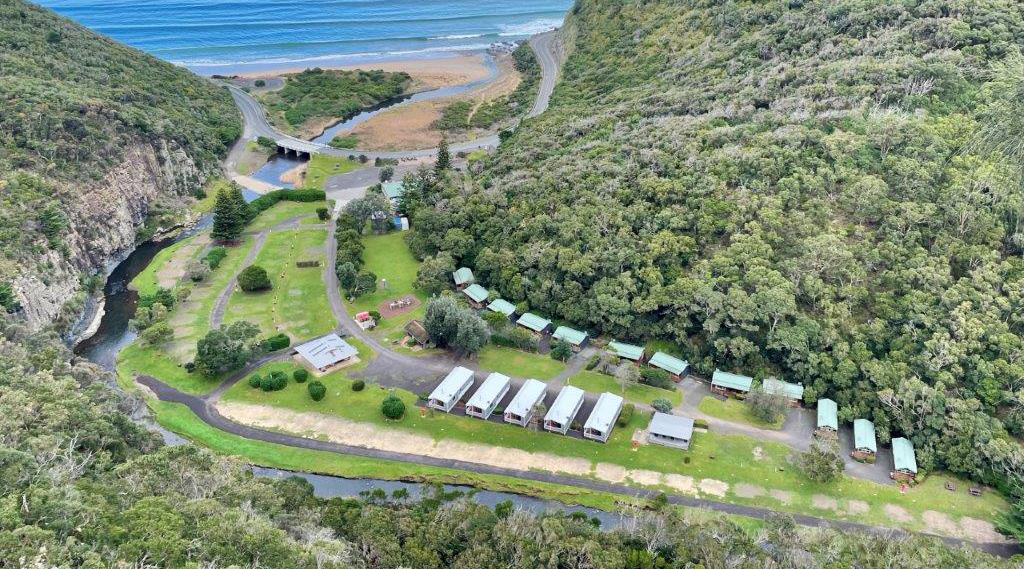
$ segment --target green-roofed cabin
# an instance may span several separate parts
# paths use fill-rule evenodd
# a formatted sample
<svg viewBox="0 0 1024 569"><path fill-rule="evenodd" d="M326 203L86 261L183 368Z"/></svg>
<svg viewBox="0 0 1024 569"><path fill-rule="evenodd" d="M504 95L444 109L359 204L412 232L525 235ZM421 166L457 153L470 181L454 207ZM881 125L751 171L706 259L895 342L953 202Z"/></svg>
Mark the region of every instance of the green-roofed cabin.
<svg viewBox="0 0 1024 569"><path fill-rule="evenodd" d="M462 267L453 272L453 279L457 289L462 290L475 282L474 276L472 270L467 267Z"/></svg>
<svg viewBox="0 0 1024 569"><path fill-rule="evenodd" d="M751 388L753 379L749 377L718 370L716 369L712 377L711 387L712 391L728 396L745 397Z"/></svg>
<svg viewBox="0 0 1024 569"><path fill-rule="evenodd" d="M619 358L627 359L641 364L645 359L645 352L643 347L622 343L614 340L608 343L608 350Z"/></svg>
<svg viewBox="0 0 1024 569"><path fill-rule="evenodd" d="M551 326L551 322L543 317L527 312L522 315L517 321L517 324L531 331L536 335L542 335L548 332Z"/></svg>
<svg viewBox="0 0 1024 569"><path fill-rule="evenodd" d="M503 299L498 298L492 301L487 305L487 309L493 312L502 314L511 319L515 316L517 310L515 305Z"/></svg>
<svg viewBox="0 0 1024 569"><path fill-rule="evenodd" d="M874 463L876 459L877 447L875 431L873 423L866 419L857 419L853 421L854 443L854 449L850 456L861 462Z"/></svg>
<svg viewBox="0 0 1024 569"><path fill-rule="evenodd" d="M648 362L649 366L661 369L669 373L673 381L678 382L685 376L689 366L688 362L659 351L652 356Z"/></svg>
<svg viewBox="0 0 1024 569"><path fill-rule="evenodd" d="M385 182L381 184L382 192L384 196L391 200L393 204L397 205L399 199L404 193L405 189L403 183L399 181L400 182Z"/></svg>
<svg viewBox="0 0 1024 569"><path fill-rule="evenodd" d="M916 475L918 470L916 460L915 452L912 444L907 438L895 438L891 440L893 457L894 471L890 474L893 479L901 481L908 481L913 479Z"/></svg>
<svg viewBox="0 0 1024 569"><path fill-rule="evenodd" d="M804 388L801 384L795 384L779 380L775 378L766 378L762 383L762 388L765 392L777 394L787 399L791 406L799 406L803 396Z"/></svg>
<svg viewBox="0 0 1024 569"><path fill-rule="evenodd" d="M838 422L837 404L831 399L824 398L817 401L817 425L814 434L819 437L833 439L837 438Z"/></svg>
<svg viewBox="0 0 1024 569"><path fill-rule="evenodd" d="M461 290L468 297L470 305L475 308L482 308L487 303L489 292L482 286L474 283Z"/></svg>
<svg viewBox="0 0 1024 569"><path fill-rule="evenodd" d="M588 339L588 334L566 326L558 326L552 335L553 339L567 342L572 348L574 352L580 351L585 345Z"/></svg>

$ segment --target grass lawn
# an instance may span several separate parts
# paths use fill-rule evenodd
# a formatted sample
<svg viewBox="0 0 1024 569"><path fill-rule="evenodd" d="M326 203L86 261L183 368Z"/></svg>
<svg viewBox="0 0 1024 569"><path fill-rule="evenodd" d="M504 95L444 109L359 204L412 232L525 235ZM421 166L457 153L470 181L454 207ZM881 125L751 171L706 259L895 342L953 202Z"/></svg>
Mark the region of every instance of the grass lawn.
<svg viewBox="0 0 1024 569"><path fill-rule="evenodd" d="M773 509L917 530L929 530L919 516L926 510L945 512L955 520L965 515L986 521L1005 508L1005 501L994 492L988 492L981 498L935 491L937 482L930 482L901 494L896 486L879 484L847 477L829 485L812 482L791 464L792 448L782 444L755 440L746 436L699 433L687 452L656 445L644 445L634 452L630 442L633 431L646 427L650 413L637 413L626 428L616 428L607 445L441 413L421 415L415 407L416 395L399 389L397 393L406 403L410 412L399 422L386 422L380 414L380 404L387 392L379 386L368 384L362 392L351 392L349 380L338 376L330 378L328 398L318 403L312 402L304 391L291 385L283 391L266 393L239 383L225 394L224 400L276 406L302 411L314 411L340 416L353 421L375 424L382 428L430 436L436 440L452 440L515 448L620 465L627 468L690 476L694 479L722 483L722 495L702 494L717 500L769 507ZM894 521L885 511L885 505L897 505L913 516L909 522ZM754 497L737 495L735 486L741 483L754 485L764 491ZM836 499L835 509L815 507L822 496ZM847 506L851 499L868 504L867 512L856 512ZM787 492L785 501L767 496L769 490ZM656 485L654 489L677 492L670 487Z"/></svg>
<svg viewBox="0 0 1024 569"><path fill-rule="evenodd" d="M186 262L197 259L205 247L195 245L198 235L196 235L173 244L158 252L146 268L142 271L131 281L129 286L138 292L140 296L152 295L160 288L158 274L169 263L175 260ZM177 257L185 257L180 259Z"/></svg>
<svg viewBox="0 0 1024 569"><path fill-rule="evenodd" d="M152 376L186 393L201 394L211 391L216 388L219 383L219 379L209 379L197 373L188 374L180 363L157 348L149 347L143 347L137 342L126 347L119 353L116 368L119 383L123 386L134 388L134 377L139 374Z"/></svg>
<svg viewBox="0 0 1024 569"><path fill-rule="evenodd" d="M552 379L566 369L566 364L555 360L546 355L530 353L511 348L492 345L488 345L477 355L479 364L482 368L492 371L496 371L513 377L532 378L544 381Z"/></svg>
<svg viewBox="0 0 1024 569"><path fill-rule="evenodd" d="M225 315L225 323L246 320L258 325L265 336L283 332L291 336L293 342L303 341L331 332L336 326L324 287L323 276L325 256L324 247L327 237L326 231L309 229L275 230L269 236L255 263L265 268L270 276L273 286L273 290L261 292L246 292L236 289L231 295ZM298 260L321 260L321 267L298 268L294 265Z"/></svg>
<svg viewBox="0 0 1024 569"><path fill-rule="evenodd" d="M782 426L786 418L784 416L774 423L767 423L752 415L743 401L731 398L725 401L712 397L706 396L699 402L698 409L708 415L732 422L749 424L761 428L779 430Z"/></svg>
<svg viewBox="0 0 1024 569"><path fill-rule="evenodd" d="M578 387L586 391L598 393L607 391L622 396L628 401L649 405L653 399L660 397L669 400L675 407L683 402L683 393L677 390L668 390L641 384L631 386L623 393L615 378L610 376L591 371L583 371L568 380L568 384Z"/></svg>
<svg viewBox="0 0 1024 569"><path fill-rule="evenodd" d="M314 154L310 160L303 185L303 189L316 189L323 190L326 180L331 176L346 173L366 166L346 158L332 156L328 156L323 154Z"/></svg>
<svg viewBox="0 0 1024 569"><path fill-rule="evenodd" d="M198 200L189 208L194 212L202 214L210 212L213 210L216 200L216 196L220 189L230 187L229 181L224 178L216 178L208 182L204 188L207 197Z"/></svg>
<svg viewBox="0 0 1024 569"><path fill-rule="evenodd" d="M428 297L413 287L420 262L410 252L404 239L405 232L394 232L382 235L372 235L362 238L365 246L363 270L373 272L378 278L378 289L373 293L364 295L348 304L352 313L374 310L379 310L381 304L391 300L412 296L425 303ZM425 313L425 306L421 304L410 312L385 319L373 331L374 336L391 341L399 341L406 335L402 329L406 323L414 319L422 319ZM387 279L388 289L384 290L380 285L382 279Z"/></svg>
<svg viewBox="0 0 1024 569"><path fill-rule="evenodd" d="M261 213L245 230L253 232L271 228L292 218L300 216L313 218L316 223L320 223L316 216L316 209L322 207L329 207L326 201L312 202L303 202L281 201L270 208Z"/></svg>

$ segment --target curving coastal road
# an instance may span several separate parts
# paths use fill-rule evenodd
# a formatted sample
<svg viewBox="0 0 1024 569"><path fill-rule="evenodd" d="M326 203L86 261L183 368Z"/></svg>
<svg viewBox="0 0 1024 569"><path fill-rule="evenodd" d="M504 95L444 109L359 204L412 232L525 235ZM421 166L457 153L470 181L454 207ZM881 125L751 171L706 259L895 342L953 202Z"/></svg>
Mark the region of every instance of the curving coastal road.
<svg viewBox="0 0 1024 569"><path fill-rule="evenodd" d="M278 131L270 124L260 103L249 94L234 86L228 86L230 91L243 117L245 128L243 138L248 139L263 136L273 139L280 145L293 150L309 153L317 153L342 157L354 154L364 155L371 159L378 158L399 159L432 156L438 152L436 148L402 151L383 152L354 149L338 149L286 135ZM536 101L527 118L535 117L546 110L560 70L559 44L556 31L535 36L529 40L540 64L542 77ZM453 153L496 147L499 141L497 134L473 140L449 145Z"/></svg>

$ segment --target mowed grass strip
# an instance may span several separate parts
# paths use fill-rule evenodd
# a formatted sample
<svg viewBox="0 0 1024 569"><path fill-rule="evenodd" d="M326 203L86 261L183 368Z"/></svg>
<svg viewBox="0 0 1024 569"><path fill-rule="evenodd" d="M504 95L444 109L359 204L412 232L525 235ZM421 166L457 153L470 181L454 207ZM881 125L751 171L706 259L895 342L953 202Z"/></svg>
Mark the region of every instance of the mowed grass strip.
<svg viewBox="0 0 1024 569"><path fill-rule="evenodd" d="M525 352L517 349L493 345L489 345L478 353L478 362L481 367L490 371L496 371L513 377L532 378L545 381L552 379L566 369L566 364L555 360L546 355Z"/></svg>
<svg viewBox="0 0 1024 569"><path fill-rule="evenodd" d="M198 259L199 255L205 247L201 246L196 242L200 236L196 235L177 242L159 251L150 262L130 283L130 287L138 293L140 297L154 294L160 287L158 273L166 267L170 262L178 262L183 266L193 259ZM171 283L172 288L175 283Z"/></svg>
<svg viewBox="0 0 1024 569"><path fill-rule="evenodd" d="M322 402L313 402L304 389L291 385L283 391L264 393L241 382L226 393L223 400L274 406L300 411L324 413L363 423L376 424L381 430L426 435L438 441L447 440L507 447L559 456L588 459L595 464L602 462L633 469L692 476L699 486L701 479L723 484L723 495L700 494L716 500L762 506L779 510L915 530L928 530L920 515L927 510L943 511L957 521L962 515L987 521L1006 507L1005 501L992 491L980 498L934 491L934 484L925 484L902 494L895 485L881 485L865 480L845 477L835 483L821 484L808 479L793 464L794 450L787 445L753 439L742 435L724 435L712 432L696 434L689 452L656 445L644 445L633 451L631 439L634 432L647 426L651 413L637 413L625 428L616 427L608 443L604 444L513 426L435 412L421 416L415 405L418 396L403 390L392 390L407 403L407 415L398 422L385 421L380 412L380 405L390 390L369 383L360 393L351 391L351 380L338 375L328 378L328 396ZM741 482L765 489L765 494L755 497L738 497L735 486ZM885 510L886 505L897 505L912 515L906 523L894 520ZM838 505L836 509L815 508L815 495L836 497ZM844 508L852 500L867 503L866 513ZM781 491L787 496L785 501L768 496L767 491ZM666 491L678 491L666 486L655 486Z"/></svg>
<svg viewBox="0 0 1024 569"><path fill-rule="evenodd" d="M776 430L780 429L785 421L785 416L772 423L765 422L751 414L747 406L743 401L731 398L724 401L706 395L698 404L698 408L701 412L714 417L732 422L743 423L762 428Z"/></svg>
<svg viewBox="0 0 1024 569"><path fill-rule="evenodd" d="M629 386L624 393L616 378L591 371L583 371L568 380L568 384L578 387L586 391L599 393L607 391L621 396L628 401L649 405L655 398L664 398L671 402L673 406L679 406L683 400L683 393L677 390L668 390L641 384Z"/></svg>
<svg viewBox="0 0 1024 569"><path fill-rule="evenodd" d="M309 162L306 173L303 185L303 189L314 189L323 190L325 182L330 176L347 173L366 166L358 162L345 158L325 155L321 154L314 154Z"/></svg>
<svg viewBox="0 0 1024 569"><path fill-rule="evenodd" d="M270 291L247 292L237 289L231 294L225 315L225 323L245 320L256 324L265 336L284 332L295 341L303 341L331 332L337 325L331 312L323 280L326 258L324 248L327 237L326 231L311 229L272 230L254 264L265 268L274 286ZM320 260L320 267L298 268L295 262Z"/></svg>
<svg viewBox="0 0 1024 569"><path fill-rule="evenodd" d="M307 219L312 218L312 223L320 223L316 216L317 208L329 207L328 202L324 201L312 202L302 202L280 201L263 212L246 227L247 232L256 232L274 227L293 218L300 217L300 223L304 223Z"/></svg>

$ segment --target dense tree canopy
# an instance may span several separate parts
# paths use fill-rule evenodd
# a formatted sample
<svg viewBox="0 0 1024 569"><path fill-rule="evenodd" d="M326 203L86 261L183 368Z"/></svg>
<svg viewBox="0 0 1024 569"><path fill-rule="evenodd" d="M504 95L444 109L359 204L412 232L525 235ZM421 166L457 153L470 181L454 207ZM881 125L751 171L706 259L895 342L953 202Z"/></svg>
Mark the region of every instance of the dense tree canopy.
<svg viewBox="0 0 1024 569"><path fill-rule="evenodd" d="M760 377L774 375L807 385L808 402L827 396L839 402L841 419L872 418L883 443L900 434L911 437L924 470L942 467L997 483L1011 470L994 464L1020 463L1020 448L1008 442L996 417L1015 417L1009 426L1020 433L1024 358L1024 236L1019 131L1023 79L1018 51L1024 36L1021 4L1007 0L881 3L861 1L751 2L581 0L574 6L565 28L571 51L548 112L518 128L466 189L461 179L421 203L414 213L413 249L431 265L436 255L448 255L501 297L612 337L674 340L699 373L725 368Z"/></svg>

